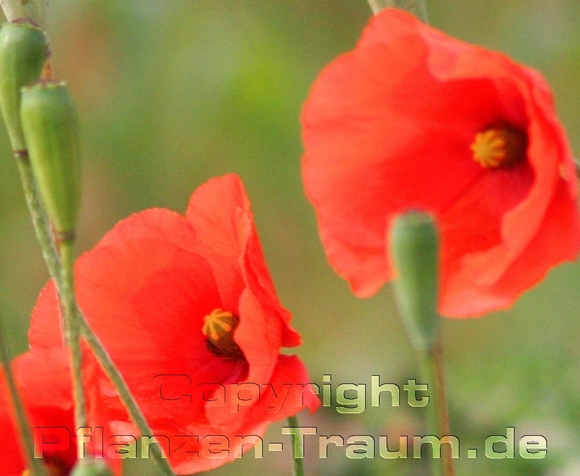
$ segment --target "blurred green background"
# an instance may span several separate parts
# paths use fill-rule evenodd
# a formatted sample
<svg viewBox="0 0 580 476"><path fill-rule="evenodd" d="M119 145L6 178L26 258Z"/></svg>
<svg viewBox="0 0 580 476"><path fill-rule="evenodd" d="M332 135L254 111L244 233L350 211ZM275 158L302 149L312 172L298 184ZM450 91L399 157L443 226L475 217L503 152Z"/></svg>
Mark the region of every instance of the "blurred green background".
<svg viewBox="0 0 580 476"><path fill-rule="evenodd" d="M365 0L51 0L49 27L56 77L67 80L79 104L83 128L84 190L79 251L89 250L120 218L149 207L164 207L183 212L193 190L210 177L236 171L245 182L268 263L283 304L294 314L294 326L302 333L304 345L296 350L309 367L313 381L321 382L323 374L331 374L335 385L346 382L370 384L371 374L401 386L410 378L418 377L415 359L398 319L389 285L371 299L357 300L327 265L317 234L313 211L303 195L300 173L301 148L299 114L310 87L321 68L340 53L352 49L371 12ZM543 283L523 296L512 309L477 319L445 321L445 353L452 431L462 442L462 457L456 461L458 475L548 475L571 476L580 474L580 319L580 266L569 263L551 272ZM580 3L576 0L505 0L490 3L477 0L428 0L430 23L461 39L501 51L541 71L552 86L559 112L575 151L580 151ZM5 156L0 193L0 313L9 323L14 354L25 351L28 317L47 275L35 240L4 129L0 131L0 152ZM420 433L422 412L404 404L394 408L387 403L357 415L342 415L327 407L313 416L301 415L303 424L319 426L319 434L366 435ZM341 448L331 449L327 460L318 458L315 440L306 440L307 468L310 475L422 475L426 471L420 460L349 460ZM516 439L527 433L548 438L548 457L537 460L513 459L492 461L481 456L486 436L505 434L507 426L516 427ZM290 453L266 453L257 460L250 454L213 472L217 475L291 473ZM155 468L147 461L130 461L128 474L155 475ZM286 441L278 425L272 425L264 441ZM480 448L480 458L468 460L466 448Z"/></svg>

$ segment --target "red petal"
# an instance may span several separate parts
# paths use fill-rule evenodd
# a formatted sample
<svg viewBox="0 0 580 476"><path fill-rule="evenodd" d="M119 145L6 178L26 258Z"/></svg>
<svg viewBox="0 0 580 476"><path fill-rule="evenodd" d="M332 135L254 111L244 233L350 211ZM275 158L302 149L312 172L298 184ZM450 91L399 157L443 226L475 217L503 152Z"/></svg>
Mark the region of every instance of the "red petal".
<svg viewBox="0 0 580 476"><path fill-rule="evenodd" d="M196 349L205 348L205 340L201 331L204 316L222 305L211 271L205 259L190 250L193 236L184 218L170 211L153 209L137 214L121 222L90 252L83 255L76 264L77 293L79 304L92 327L112 355L139 354L148 359L163 358L170 354L176 359L195 356ZM54 345L60 341L56 319L57 304L54 290L50 285L41 295L33 313L29 337L32 347Z"/></svg>
<svg viewBox="0 0 580 476"><path fill-rule="evenodd" d="M563 180L559 180L553 199L547 210L535 236L499 279L489 285L479 282L476 275L456 275L449 280L446 298L442 303L441 312L450 317L478 316L482 307L491 310L498 310L511 306L520 294L534 285L544 278L548 270L546 263L556 265L564 261L574 260L580 246L580 225L576 202L570 195L568 183Z"/></svg>
<svg viewBox="0 0 580 476"><path fill-rule="evenodd" d="M309 383L309 379L306 369L300 360L295 356L280 355L270 381L259 384L261 390L259 403L249 407L241 407L240 410L246 410L243 418L239 419L240 426L232 425L221 427L205 428L193 427L189 433L198 435L200 439L209 435L217 435L224 438L228 443L228 454L224 459L190 458L185 458L176 454L170 460L175 470L180 474L191 473L209 470L234 459L240 456L242 450L240 437L254 435L257 442L264 435L267 424L294 415L306 407L312 412L319 407L320 403ZM229 399L223 406L231 414L237 412L232 410ZM201 445L192 445L190 449L200 451ZM247 443L249 438L245 438L246 443L244 449L245 453L250 449ZM218 406L211 410L221 410Z"/></svg>
<svg viewBox="0 0 580 476"><path fill-rule="evenodd" d="M42 452L46 459L55 464L61 464L70 469L76 462L75 428L72 395L69 349L56 348L28 352L16 358L12 365L19 392L30 422L31 432L38 451ZM0 475L11 476L21 474L26 468L19 445L20 434L15 431L16 424L5 386L0 393L0 398L3 403L0 413L0 431L4 453ZM87 441L85 448L88 454L99 455L102 450L102 446L110 433L105 428L101 438L97 438L101 427L106 424L101 413L89 403L89 427L94 430L92 441ZM121 474L120 461L107 461L116 475ZM86 386L89 402L93 400L90 396L90 386ZM45 371L50 367L50 372Z"/></svg>
<svg viewBox="0 0 580 476"><path fill-rule="evenodd" d="M394 215L411 210L421 210L434 214L443 233L442 254L442 299L448 301L449 282L461 274L464 286L455 290L470 295L469 286L478 281L487 286L501 278L537 234L553 194L558 176L563 174L573 195L576 187L570 155L563 132L556 119L548 88L534 71L516 64L503 55L457 41L421 23L408 14L389 9L372 19L355 51L339 58L324 70L315 84L303 112L305 154L303 160L303 174L306 192L317 213L321 237L331 264L339 274L348 280L355 294L361 297L370 296L393 276L390 259L385 251L385 236ZM498 123L528 131L528 162L511 169L486 170L473 160L470 147L477 133ZM491 309L481 302L480 313ZM458 314L446 304L446 312ZM546 269L556 263L543 262Z"/></svg>
<svg viewBox="0 0 580 476"><path fill-rule="evenodd" d="M280 347L285 344L296 345L300 336L289 326L290 314L280 306L259 245L246 195L238 178L231 175L207 183L193 195L186 218L165 210L150 210L134 215L120 223L91 251L82 256L76 264L77 292L79 303L87 319L118 367L155 433L174 441L180 435L193 434L199 437L224 433L231 438L238 429L246 427L263 432L267 423L276 417L252 412L253 406L245 406L233 414L229 402L221 409L212 404L221 388L234 388L239 382L250 381L266 385L281 378L307 380L305 369L297 358L280 358ZM111 384L91 358L84 362L85 377L92 390L89 395L95 418L108 419L113 430L123 432L130 440L137 433ZM235 339L247 358L241 361L218 356L209 350L202 329L203 318L218 307L239 315L240 322L235 332ZM40 296L33 316L30 340L34 349L62 345L54 286L48 285ZM200 471L221 465L226 461L197 459L187 454L171 457L171 462L181 471ZM305 406L313 409L317 403L308 393L304 404L285 406L282 413L296 412ZM279 361L285 362L284 371L280 371Z"/></svg>
<svg viewBox="0 0 580 476"><path fill-rule="evenodd" d="M212 267L226 310L237 309L238 304L237 299L246 288L258 297L258 301L268 308L270 320L281 320L282 340L281 345L289 347L300 345L300 336L289 326L290 314L280 306L271 277L267 269L262 251L253 222L249 201L239 177L233 174L212 179L197 189L191 197L186 213L186 218L193 228L196 236L196 250L208 259ZM236 342L244 334L245 320L241 319L236 335Z"/></svg>

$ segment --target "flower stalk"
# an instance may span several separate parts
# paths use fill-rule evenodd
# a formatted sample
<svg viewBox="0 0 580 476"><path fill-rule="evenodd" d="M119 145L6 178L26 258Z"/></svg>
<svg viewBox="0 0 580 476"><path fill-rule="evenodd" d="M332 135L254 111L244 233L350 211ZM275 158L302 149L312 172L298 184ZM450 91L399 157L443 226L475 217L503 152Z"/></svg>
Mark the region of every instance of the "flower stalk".
<svg viewBox="0 0 580 476"><path fill-rule="evenodd" d="M72 259L72 251L67 245L65 252L66 256L59 256L52 234L49 219L41 201L27 153L17 161L28 207L32 217L34 229L50 274L54 281L59 295L63 299L65 283L63 259ZM117 391L131 418L143 435L152 435L153 433L138 405L132 396L122 376L99 340L90 327L79 309L75 299L74 306L74 312L77 316L79 331ZM166 460L157 445L151 445L151 454L165 476L174 476L174 473Z"/></svg>
<svg viewBox="0 0 580 476"><path fill-rule="evenodd" d="M5 338L3 323L0 322L0 358L4 372L4 375L10 396L11 401L16 417L17 424L20 435L20 440L23 446L23 453L27 463L28 468L32 468L32 473L36 476L49 476L47 471L43 464L41 459L34 457L34 444L32 435L30 429L30 424L17 388L10 364L10 352L8 347L8 343Z"/></svg>
<svg viewBox="0 0 580 476"><path fill-rule="evenodd" d="M112 383L119 395L121 401L142 435L152 435L153 433L138 405L134 399L124 379L112 361L108 353L90 327L74 299L72 303L79 333L85 340L105 373ZM38 224L37 236L43 237L40 243L49 268L49 272L54 280L59 296L65 302L66 286L65 280L72 280L72 277L65 277L66 260L72 263L72 246L66 245L61 250L62 261L57 252L55 244L51 238L48 221L43 221L42 216L46 217L46 213L39 213L40 220L34 223L36 228ZM150 450L153 458L161 470L163 476L174 476L175 474L164 457L158 445L152 444ZM76 365L73 359L73 372L78 372L79 368L75 370ZM36 194L34 203L40 204ZM75 284L70 283L69 289ZM68 268L72 270L72 265Z"/></svg>
<svg viewBox="0 0 580 476"><path fill-rule="evenodd" d="M71 235L58 242L62 265L62 284L60 290L60 294L64 317L66 341L71 350L72 364L72 371L73 393L75 408L75 424L77 428L82 428L88 425L86 410L86 401L82 378L82 365L83 359L80 338L80 329L78 317L76 312L76 299L74 289L74 235ZM79 438L77 452L80 458L83 451L83 443Z"/></svg>
<svg viewBox="0 0 580 476"><path fill-rule="evenodd" d="M74 245L76 222L80 198L80 156L79 123L75 105L70 94L64 84L51 81L44 81L22 88L20 112L24 142L30 161L34 178L38 186L41 201L46 207L53 229L60 258L62 280L59 291L66 342L71 352L73 393L75 408L75 424L77 428L87 427L86 401L82 379L82 355L78 319L75 311L74 270ZM83 454L83 444L80 440L77 452L80 458Z"/></svg>
<svg viewBox="0 0 580 476"><path fill-rule="evenodd" d="M430 401L427 407L428 414L427 416L428 430L430 435L434 435L440 438L450 435L449 420L445 392L444 374L442 354L442 344L441 339L438 335L435 345L430 349L426 351L417 351L417 355L420 367L420 373L422 380L428 384ZM451 448L449 444L441 444L441 457L438 462L432 459L432 476L454 476L454 470L452 458Z"/></svg>
<svg viewBox="0 0 580 476"><path fill-rule="evenodd" d="M71 111L72 103L65 89L61 84L50 81L51 68L44 65L48 52L44 36L38 29L24 23L5 26L2 31L3 36L9 35L10 42L2 41L3 49L0 53L0 67L2 71L0 78L0 93L4 118L11 133L10 138L20 175L25 197L32 219L34 229L50 274L55 283L65 316L65 334L73 356L73 389L75 396L75 419L77 427L86 426L86 415L81 371L82 365L82 354L80 344L80 334L84 337L106 373L119 393L121 399L142 434L151 435L151 430L116 367L80 312L74 294L74 253L73 249L74 231L80 193L78 181L78 133L76 129L76 111ZM24 134L21 116L22 87L39 79L42 73L47 81L25 91L36 109L39 103L37 94L64 96L64 102L50 104L59 106L65 104L60 116L65 118L64 124L50 126L52 131L61 138L56 140L65 148L65 163L62 168L62 151L46 150L47 145L55 144L54 140L46 140L46 131L38 133L38 113L31 119L30 109L27 113L29 125L28 142ZM42 7L46 2L33 0L27 3L26 11L20 8L24 2L0 1L8 19L13 20L23 17L31 18L36 24L43 25ZM151 445L152 455L165 476L175 475L157 445ZM35 156L50 155L49 161L42 159L35 175L29 158L28 143L31 139ZM58 241L58 250L53 235L53 228L38 186L43 188L51 207L51 215ZM54 120L54 110L42 118L41 122ZM32 440L25 435L25 444L32 447ZM40 174L41 183L36 182ZM45 476L41 471L34 473Z"/></svg>
<svg viewBox="0 0 580 476"><path fill-rule="evenodd" d="M146 419L130 391L123 377L116 367L108 353L90 327L88 323L77 308L77 313L79 321L81 334L86 340L89 347L97 359L103 370L112 383L119 395L121 401L125 407L131 419L135 424L142 435L154 435ZM152 444L149 449L163 476L176 476L163 454L160 445Z"/></svg>
<svg viewBox="0 0 580 476"><path fill-rule="evenodd" d="M304 460L303 458L300 438L292 431L290 434L292 444L293 466L293 476L305 476L304 464ZM291 428L299 428L298 416L294 415L287 418L288 426Z"/></svg>
<svg viewBox="0 0 580 476"><path fill-rule="evenodd" d="M115 387L131 418L143 435L153 435L144 417L123 379L100 342L94 334L78 308L74 294L74 254L73 250L74 234L74 227L78 206L77 202L79 193L76 189L78 185L74 183L75 176L64 177L59 186L52 187L54 177L51 170L44 173L45 190L53 189L67 198L59 201L63 206L52 207L56 220L52 220L56 227L54 234L58 242L58 251L51 230L51 225L38 189L35 185L35 176L29 163L23 163L21 167L24 187L36 232L51 275L55 282L65 315L65 333L73 355L73 374L75 398L75 415L78 427L86 425L83 390L81 377L82 355L79 336L83 336L105 372ZM173 472L157 445L152 445L151 450L152 455L165 476L174 476ZM70 147L71 143L67 141L66 147Z"/></svg>
<svg viewBox="0 0 580 476"><path fill-rule="evenodd" d="M34 184L34 180L30 166L23 163L19 168L20 169L28 205L33 219L34 228L42 250L49 272L55 283L59 296L64 296L65 292L64 264L62 263L51 235L49 222ZM142 435L152 435L153 433L138 405L132 396L125 381L101 343L88 324L74 300L74 312L77 317L78 331L86 341L92 352L117 391L122 402L126 408L131 418L135 423ZM150 449L153 458L160 468L163 476L174 476L174 473L168 463L163 457L158 445L151 445ZM72 250L67 246L62 258L70 260L72 256Z"/></svg>
<svg viewBox="0 0 580 476"><path fill-rule="evenodd" d="M390 239L391 250L398 276L395 282L395 293L403 322L409 335L419 362L422 380L427 384L430 391L427 422L429 434L441 438L450 435L447 406L445 397L440 320L437 310L438 294L438 236L434 221L430 215L416 212L410 212L397 218L393 225ZM454 472L449 444L443 444L442 449L442 457L437 464L433 459L432 476L453 476Z"/></svg>

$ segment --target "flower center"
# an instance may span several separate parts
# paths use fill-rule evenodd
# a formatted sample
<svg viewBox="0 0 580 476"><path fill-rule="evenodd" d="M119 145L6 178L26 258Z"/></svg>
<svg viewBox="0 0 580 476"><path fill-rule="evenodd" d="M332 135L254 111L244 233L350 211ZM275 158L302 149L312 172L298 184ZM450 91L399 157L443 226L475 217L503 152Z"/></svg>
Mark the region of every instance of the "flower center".
<svg viewBox="0 0 580 476"><path fill-rule="evenodd" d="M525 133L521 130L517 128L507 127L491 127L476 134L475 140L470 147L473 153L473 159L479 163L483 168L510 168L525 160L526 156L527 138Z"/></svg>
<svg viewBox="0 0 580 476"><path fill-rule="evenodd" d="M202 328L202 332L207 338L208 349L215 354L224 357L235 360L244 360L243 352L235 342L233 338L234 332L239 323L239 319L231 313L220 308L216 308L209 314L204 317L204 323Z"/></svg>

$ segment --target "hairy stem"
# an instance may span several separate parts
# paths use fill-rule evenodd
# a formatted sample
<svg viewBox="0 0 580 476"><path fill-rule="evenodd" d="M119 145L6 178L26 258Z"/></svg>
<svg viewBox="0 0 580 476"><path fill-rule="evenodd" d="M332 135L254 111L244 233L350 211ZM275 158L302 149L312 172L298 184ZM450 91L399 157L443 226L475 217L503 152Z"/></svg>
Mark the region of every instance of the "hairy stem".
<svg viewBox="0 0 580 476"><path fill-rule="evenodd" d="M32 471L35 476L49 476L47 471L43 464L41 459L35 458L33 438L30 429L30 423L27 417L22 401L20 397L10 364L10 353L7 342L4 335L4 327L0 322L0 357L11 401L16 417L19 432L21 437L20 440L23 446L23 452L28 466Z"/></svg>
<svg viewBox="0 0 580 476"><path fill-rule="evenodd" d="M305 476L304 465L304 461L300 451L301 447L301 442L297 435L291 433L292 446L293 462L293 476ZM296 415L287 417L288 424L290 428L299 428L299 424L298 419Z"/></svg>
<svg viewBox="0 0 580 476"><path fill-rule="evenodd" d="M445 389L442 352L442 347L440 335L438 335L435 345L426 351L417 351L420 363L422 378L428 385L430 390L430 400L427 408L428 412L427 423L429 435L437 436L440 439L450 435L449 420L445 393ZM434 476L454 476L454 472L451 449L450 443L447 442L441 445L441 458L437 460L433 458L431 461L431 474Z"/></svg>
<svg viewBox="0 0 580 476"><path fill-rule="evenodd" d="M15 154L21 178L27 204L32 218L34 229L50 274L55 283L59 296L63 296L63 266L51 233L50 224L39 195L26 151L20 151ZM75 301L74 305L75 313L79 316L78 323L80 332L97 358L99 363L115 387L131 418L143 435L152 435L152 432L145 418L131 394L122 376L111 360L107 352L97 338L80 312ZM163 476L174 476L174 473L159 449L156 445L151 445L153 458L163 472Z"/></svg>
<svg viewBox="0 0 580 476"><path fill-rule="evenodd" d="M82 363L83 359L80 338L78 314L76 312L76 301L74 287L74 251L73 242L74 238L69 238L59 242L59 246L61 254L62 271L62 278L59 293L61 297L61 305L64 316L65 332L67 344L71 350L72 364L72 372L73 392L75 411L75 425L77 429L87 427L86 401L82 378ZM79 458L83 457L83 443L79 437L77 452Z"/></svg>
<svg viewBox="0 0 580 476"><path fill-rule="evenodd" d="M124 379L116 367L108 353L90 327L78 309L77 311L81 332L87 343L93 352L102 368L116 389L123 404L127 410L130 417L133 421L142 435L152 436L153 433L146 419L132 395ZM151 445L150 448L152 455L162 472L163 476L174 476L174 473L158 445Z"/></svg>

